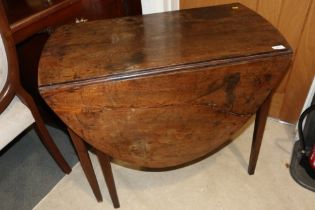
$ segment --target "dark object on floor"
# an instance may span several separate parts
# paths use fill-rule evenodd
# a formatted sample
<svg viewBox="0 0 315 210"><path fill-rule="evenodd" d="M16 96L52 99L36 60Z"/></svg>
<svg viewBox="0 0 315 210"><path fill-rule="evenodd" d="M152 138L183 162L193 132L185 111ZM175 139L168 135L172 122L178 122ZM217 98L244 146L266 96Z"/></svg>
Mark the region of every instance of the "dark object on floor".
<svg viewBox="0 0 315 210"><path fill-rule="evenodd" d="M315 170L313 160L314 155L314 150L315 142L311 143L310 145L306 146L306 140L302 129L304 120L309 114L315 110L315 105L312 105L304 111L301 116L298 123L298 130L300 141L300 145L301 149L302 157L300 164L305 168L305 170L309 175L311 177L315 179Z"/></svg>
<svg viewBox="0 0 315 210"><path fill-rule="evenodd" d="M290 171L293 178L297 182L304 187L310 190L315 191L315 170L313 166L313 160L314 152L315 138L311 134L313 133L311 128L314 128L315 124L314 123L315 118L311 115L315 112L315 104L313 104L302 113L300 118L298 124L299 139L294 146ZM306 123L303 131L303 121L307 117Z"/></svg>
<svg viewBox="0 0 315 210"><path fill-rule="evenodd" d="M302 157L300 161L300 165L304 168L307 174L313 179L315 179L315 171L310 165L309 157L308 156L304 154L303 156L302 154Z"/></svg>
<svg viewBox="0 0 315 210"><path fill-rule="evenodd" d="M301 142L297 141L294 146L292 158L291 162L290 171L291 175L296 182L302 186L310 190L315 192L315 180L312 178L310 176L306 171L304 167L301 164L302 155L300 151L300 143Z"/></svg>

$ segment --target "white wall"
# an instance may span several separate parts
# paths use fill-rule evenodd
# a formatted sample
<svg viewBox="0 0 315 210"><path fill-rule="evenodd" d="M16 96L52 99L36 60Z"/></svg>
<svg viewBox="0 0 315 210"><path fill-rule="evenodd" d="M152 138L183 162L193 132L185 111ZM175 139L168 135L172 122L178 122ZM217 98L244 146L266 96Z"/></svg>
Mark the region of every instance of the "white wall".
<svg viewBox="0 0 315 210"><path fill-rule="evenodd" d="M178 10L179 8L179 0L141 0L143 14L148 14L161 12L168 11Z"/></svg>

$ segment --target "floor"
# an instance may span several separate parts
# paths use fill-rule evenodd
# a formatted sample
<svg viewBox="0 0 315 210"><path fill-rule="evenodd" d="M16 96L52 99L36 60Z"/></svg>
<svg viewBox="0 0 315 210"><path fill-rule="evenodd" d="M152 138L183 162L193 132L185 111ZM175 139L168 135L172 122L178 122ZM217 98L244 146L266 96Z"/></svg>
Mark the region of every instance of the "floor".
<svg viewBox="0 0 315 210"><path fill-rule="evenodd" d="M50 192L53 187L64 177L64 173L59 168L40 141L35 131L32 127L24 132L9 145L5 149L0 151L0 210L27 210L31 209ZM71 166L74 166L78 161L75 153L68 137L65 133L58 129L48 126L48 129L52 137L60 149L65 158Z"/></svg>
<svg viewBox="0 0 315 210"><path fill-rule="evenodd" d="M294 127L268 119L264 138L255 174L251 177L247 173L247 169L253 126L252 122L232 143L213 155L195 164L176 170L164 172L145 172L131 169L112 163L114 176L122 210L156 210L160 209L167 210L206 209L247 210L294 210L298 209L313 210L315 201L315 193L301 187L292 179L289 173L289 167L291 152L294 141ZM91 153L92 159L103 195L103 203L97 203L82 171L80 164L75 165L71 174L64 177L34 209L39 210L87 210L100 210L113 209L98 162L95 156Z"/></svg>

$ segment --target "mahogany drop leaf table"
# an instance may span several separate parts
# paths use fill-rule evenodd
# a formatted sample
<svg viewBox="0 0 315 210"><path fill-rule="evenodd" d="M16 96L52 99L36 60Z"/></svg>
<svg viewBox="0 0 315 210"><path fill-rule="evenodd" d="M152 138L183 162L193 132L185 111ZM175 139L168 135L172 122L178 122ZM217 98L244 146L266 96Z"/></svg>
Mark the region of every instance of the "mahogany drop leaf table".
<svg viewBox="0 0 315 210"><path fill-rule="evenodd" d="M272 93L289 67L292 53L290 46L273 26L254 12L240 4L230 4L219 6L97 21L62 26L55 31L48 41L43 51L39 66L39 89L43 98L52 109L66 124L78 153L82 166L98 201L102 199L92 166L85 146L85 142L93 146L97 151L114 206L120 207L110 166L110 157L141 167L154 168L166 168L181 165L200 158L226 144L245 123L256 113L256 119L248 173L254 173L267 116Z"/></svg>

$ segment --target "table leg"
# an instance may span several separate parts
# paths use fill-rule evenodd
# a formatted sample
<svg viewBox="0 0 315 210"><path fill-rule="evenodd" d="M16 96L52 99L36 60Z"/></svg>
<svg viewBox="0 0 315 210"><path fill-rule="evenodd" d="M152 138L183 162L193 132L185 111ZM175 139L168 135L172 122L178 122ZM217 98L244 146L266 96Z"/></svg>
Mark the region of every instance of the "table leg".
<svg viewBox="0 0 315 210"><path fill-rule="evenodd" d="M107 155L99 151L97 151L97 155L103 172L107 187L112 201L114 206L114 208L119 208L120 206L118 197L113 176L110 161L110 157Z"/></svg>
<svg viewBox="0 0 315 210"><path fill-rule="evenodd" d="M70 135L77 152L82 168L91 187L96 198L98 202L101 202L102 200L102 196L100 190L92 164L84 141L76 134L70 129L68 127L68 131Z"/></svg>
<svg viewBox="0 0 315 210"><path fill-rule="evenodd" d="M270 94L265 101L261 106L256 113L256 116L254 130L252 143L250 157L248 169L248 174L253 175L255 171L257 161L261 145L265 127L266 122L271 101L271 98L272 94Z"/></svg>

